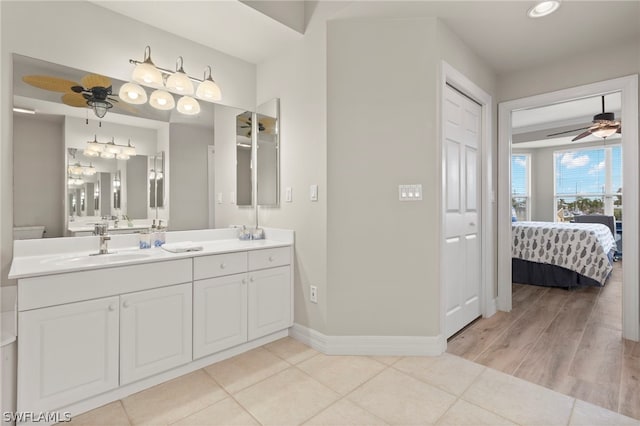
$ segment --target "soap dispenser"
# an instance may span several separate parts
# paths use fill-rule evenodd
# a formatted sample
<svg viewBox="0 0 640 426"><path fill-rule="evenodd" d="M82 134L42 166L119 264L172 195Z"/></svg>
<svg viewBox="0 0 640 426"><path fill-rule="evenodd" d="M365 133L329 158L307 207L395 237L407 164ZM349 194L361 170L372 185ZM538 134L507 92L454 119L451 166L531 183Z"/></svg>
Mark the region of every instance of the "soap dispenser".
<svg viewBox="0 0 640 426"><path fill-rule="evenodd" d="M154 241L154 246L159 247L166 243L166 229L167 228L162 225L162 220L159 220L159 222L155 233L156 237Z"/></svg>

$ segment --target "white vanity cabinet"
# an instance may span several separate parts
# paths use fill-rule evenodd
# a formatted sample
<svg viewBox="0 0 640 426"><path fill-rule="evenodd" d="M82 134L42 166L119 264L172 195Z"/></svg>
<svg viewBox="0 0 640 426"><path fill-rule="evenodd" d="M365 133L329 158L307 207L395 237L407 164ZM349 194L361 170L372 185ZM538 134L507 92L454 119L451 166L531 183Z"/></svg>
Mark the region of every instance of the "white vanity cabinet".
<svg viewBox="0 0 640 426"><path fill-rule="evenodd" d="M126 384L192 361L192 287L190 283L143 291L120 296L120 385Z"/></svg>
<svg viewBox="0 0 640 426"><path fill-rule="evenodd" d="M19 324L18 411L48 411L115 388L119 385L118 374L119 344L119 298L116 296L32 310L19 313Z"/></svg>
<svg viewBox="0 0 640 426"><path fill-rule="evenodd" d="M199 358L292 326L291 247L281 247L230 254L198 257L194 259L194 358Z"/></svg>
<svg viewBox="0 0 640 426"><path fill-rule="evenodd" d="M205 253L169 253L160 249L146 251L144 258L135 250L136 261L100 267L74 268L73 260L85 261L83 255L28 259L13 259L12 278L18 279L18 381L17 410L23 412L69 411L74 415L110 402L285 336L293 323L293 235L291 231L274 230L283 240L249 242L232 239L203 245ZM210 230L211 235L229 235L227 230ZM105 263L108 258L88 259ZM33 257L32 246L24 243Z"/></svg>

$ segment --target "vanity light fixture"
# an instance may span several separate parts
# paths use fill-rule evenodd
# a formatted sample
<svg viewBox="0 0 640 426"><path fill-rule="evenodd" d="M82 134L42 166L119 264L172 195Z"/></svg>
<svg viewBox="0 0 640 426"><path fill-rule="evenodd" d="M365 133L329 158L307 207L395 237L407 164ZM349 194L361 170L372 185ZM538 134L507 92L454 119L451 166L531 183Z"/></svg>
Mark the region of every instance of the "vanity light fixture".
<svg viewBox="0 0 640 426"><path fill-rule="evenodd" d="M162 74L152 61L150 55L150 46L146 46L144 56L144 60L141 62L129 60L136 65L132 75L132 80L151 87L163 87L163 78Z"/></svg>
<svg viewBox="0 0 640 426"><path fill-rule="evenodd" d="M129 138L128 145L121 145L115 144L114 138L109 142L101 142L97 141L97 136L94 135L94 141L87 141L87 146L83 152L84 156L95 157L110 159L116 158L122 160L128 160L131 156L135 156L136 154L135 146L131 145L131 142Z"/></svg>
<svg viewBox="0 0 640 426"><path fill-rule="evenodd" d="M527 15L531 18L538 18L543 17L549 15L557 10L560 6L560 0L542 0L544 1L539 1L532 7L527 11Z"/></svg>
<svg viewBox="0 0 640 426"><path fill-rule="evenodd" d="M200 106L198 102L192 97L188 96L184 96L180 98L177 104L177 110L183 114L188 115L197 115L200 111Z"/></svg>
<svg viewBox="0 0 640 426"><path fill-rule="evenodd" d="M122 85L119 91L119 97L124 101L131 104L143 104L147 102L147 95L145 90L138 84L129 82Z"/></svg>
<svg viewBox="0 0 640 426"><path fill-rule="evenodd" d="M221 100L222 96L221 94L221 90L212 78L211 73L211 67L207 66L204 73L204 80L200 83L196 92L196 97L197 97L206 101L214 101ZM207 75L207 70L208 72L208 78Z"/></svg>
<svg viewBox="0 0 640 426"><path fill-rule="evenodd" d="M200 80L185 74L183 66L183 57L179 56L176 62L175 71L158 67L150 60L150 47L146 45L144 58L142 62L132 59L128 61L136 66L132 76L132 80L143 85L158 89L149 95L149 104L156 109L165 110L170 110L177 106L175 100L169 92L184 96L178 101L177 108L180 113L188 115L194 115L200 113L200 107L197 100L190 96L194 94L194 82L199 83L194 95L200 99L211 102L218 101L222 98L221 89L212 78L210 65L205 69L204 78ZM126 83L120 88L119 95L122 101L134 104L143 104L146 100L146 93L143 88L134 83ZM161 77L157 78L156 71ZM151 69L156 70L153 74Z"/></svg>
<svg viewBox="0 0 640 426"><path fill-rule="evenodd" d="M175 101L172 95L166 91L158 89L154 91L151 95L149 100L149 104L153 107L160 110L172 110L175 106Z"/></svg>
<svg viewBox="0 0 640 426"><path fill-rule="evenodd" d="M77 162L68 166L68 173L71 175L80 175L91 176L95 175L97 171L95 167L91 163L87 166Z"/></svg>
<svg viewBox="0 0 640 426"><path fill-rule="evenodd" d="M192 95L194 92L194 88L193 84L190 79L184 71L183 66L183 60L182 56L179 56L176 62L176 71L167 78L165 85L167 89L175 93L183 95Z"/></svg>

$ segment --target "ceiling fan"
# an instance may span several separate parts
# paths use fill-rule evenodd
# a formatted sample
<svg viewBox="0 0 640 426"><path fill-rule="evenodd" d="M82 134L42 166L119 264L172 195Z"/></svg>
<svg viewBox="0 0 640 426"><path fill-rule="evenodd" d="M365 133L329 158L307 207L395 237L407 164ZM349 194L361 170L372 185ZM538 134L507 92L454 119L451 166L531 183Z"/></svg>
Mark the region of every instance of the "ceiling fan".
<svg viewBox="0 0 640 426"><path fill-rule="evenodd" d="M621 133L621 124L620 120L616 120L613 112L605 112L605 96L602 96L602 112L593 116L593 123L591 126L550 134L546 136L550 137L583 130L586 130L573 138L571 142L576 141L592 134L605 139L615 133Z"/></svg>
<svg viewBox="0 0 640 426"><path fill-rule="evenodd" d="M38 88L51 91L63 93L61 99L64 104L74 107L87 107L92 109L98 118L103 118L109 109L111 109L118 100L112 92L112 87L111 80L107 77L96 74L87 74L81 79L81 83L79 83L61 78L43 75L27 75L22 78L24 82ZM125 105L118 105L124 108Z"/></svg>

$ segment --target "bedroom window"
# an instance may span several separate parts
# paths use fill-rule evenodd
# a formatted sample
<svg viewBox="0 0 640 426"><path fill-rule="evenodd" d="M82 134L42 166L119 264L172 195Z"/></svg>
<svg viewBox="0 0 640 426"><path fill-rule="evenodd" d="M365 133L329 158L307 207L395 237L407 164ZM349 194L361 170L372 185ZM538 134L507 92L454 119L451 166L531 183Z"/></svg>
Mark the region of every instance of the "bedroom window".
<svg viewBox="0 0 640 426"><path fill-rule="evenodd" d="M620 145L606 147L578 149L554 152L554 164L556 221L570 221L575 215L592 214L614 215L617 221L622 221L622 149Z"/></svg>
<svg viewBox="0 0 640 426"><path fill-rule="evenodd" d="M530 165L531 163L529 154L513 154L511 163L512 183L512 206L515 211L516 217L518 221L529 221L531 216L530 199Z"/></svg>

